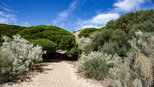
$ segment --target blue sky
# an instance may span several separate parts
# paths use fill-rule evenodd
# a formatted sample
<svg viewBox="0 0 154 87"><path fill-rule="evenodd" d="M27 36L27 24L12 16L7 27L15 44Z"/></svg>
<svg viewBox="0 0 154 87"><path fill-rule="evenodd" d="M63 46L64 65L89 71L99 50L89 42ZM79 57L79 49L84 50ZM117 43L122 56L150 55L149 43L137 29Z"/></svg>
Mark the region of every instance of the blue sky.
<svg viewBox="0 0 154 87"><path fill-rule="evenodd" d="M116 19L122 15L122 14L143 9L143 10L147 9L151 9L154 8L154 0L0 0L0 23L12 24L14 25L29 26L42 25L40 24L47 25L55 25L63 28L71 32L74 31L85 28L90 27L94 27L99 28L105 26L105 25L109 20Z"/></svg>

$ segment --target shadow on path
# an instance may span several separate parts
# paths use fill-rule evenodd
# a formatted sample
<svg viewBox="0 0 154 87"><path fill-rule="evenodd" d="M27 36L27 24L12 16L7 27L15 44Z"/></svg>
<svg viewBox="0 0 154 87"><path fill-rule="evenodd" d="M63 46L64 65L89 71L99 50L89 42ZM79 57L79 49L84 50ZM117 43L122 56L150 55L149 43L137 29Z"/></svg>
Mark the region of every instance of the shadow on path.
<svg viewBox="0 0 154 87"><path fill-rule="evenodd" d="M55 52L56 53L49 54L43 57L43 62L56 62L67 61L71 60L65 55L67 54L63 54Z"/></svg>

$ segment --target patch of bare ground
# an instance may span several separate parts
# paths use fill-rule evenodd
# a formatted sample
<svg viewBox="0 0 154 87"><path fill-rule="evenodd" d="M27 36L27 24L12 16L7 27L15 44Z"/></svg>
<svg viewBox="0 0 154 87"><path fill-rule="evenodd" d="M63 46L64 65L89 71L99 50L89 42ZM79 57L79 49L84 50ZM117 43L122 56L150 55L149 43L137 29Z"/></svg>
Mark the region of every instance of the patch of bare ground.
<svg viewBox="0 0 154 87"><path fill-rule="evenodd" d="M3 86L1 87L105 87L109 85L104 84L104 83L91 80L83 78L77 75L76 70L76 69L72 67L73 66L65 61L61 61L59 62L55 62L47 63L47 65L45 66L43 66L43 71L33 75L32 77L28 78L28 80L27 81L23 81L22 83L22 81L13 83L13 82L3 84Z"/></svg>

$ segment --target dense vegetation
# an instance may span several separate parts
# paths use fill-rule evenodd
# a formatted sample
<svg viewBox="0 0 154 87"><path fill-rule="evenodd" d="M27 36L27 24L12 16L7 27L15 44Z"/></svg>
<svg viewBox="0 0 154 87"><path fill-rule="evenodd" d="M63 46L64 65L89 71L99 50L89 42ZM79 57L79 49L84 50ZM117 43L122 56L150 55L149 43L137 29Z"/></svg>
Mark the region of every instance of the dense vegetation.
<svg viewBox="0 0 154 87"><path fill-rule="evenodd" d="M42 49L47 51L47 54L45 55L49 55L59 49L67 50L68 52L65 54L69 56L68 57L77 59L78 52L77 45L75 41L75 36L74 36L69 32L63 29L56 26L42 25L35 26L29 27L24 27L13 25L1 24L0 27L1 28L0 31L0 35L2 35L12 37L12 35L19 34L25 39L29 41L31 41L29 42L35 45L35 46L38 45L43 47L44 48ZM2 39L1 37L1 41L2 43Z"/></svg>
<svg viewBox="0 0 154 87"><path fill-rule="evenodd" d="M35 68L35 66L38 62L42 61L42 55L44 54L44 50L43 52L42 47L38 46L33 46L33 44L28 44L30 43L26 40L22 38L18 35L14 36L13 35L13 39L11 39L8 37L4 36L4 41L1 47L0 48L0 82L4 80L3 78L8 79L8 80L11 79L18 78L19 75L22 75L27 72L30 71Z"/></svg>
<svg viewBox="0 0 154 87"><path fill-rule="evenodd" d="M4 35L2 36L7 36L11 37L16 34L20 31L26 28L27 27L25 27L14 25L0 24L0 42L1 44L2 40L1 36Z"/></svg>
<svg viewBox="0 0 154 87"><path fill-rule="evenodd" d="M82 29L78 36L81 37L89 37L90 35L91 34L96 31L100 31L102 29L92 28L84 28L86 29Z"/></svg>
<svg viewBox="0 0 154 87"><path fill-rule="evenodd" d="M69 32L61 28L54 26L41 25L29 27L25 27L19 26L14 25L0 24L0 35L2 36L0 39L1 44L0 45L0 82L4 80L3 78L5 78L7 80L16 78L23 75L28 72L35 68L36 64L41 61L42 61L42 56L46 61L46 59L54 57L56 50L60 49L65 50L67 50L65 56L69 57L69 59L73 60L78 58L78 53L79 53L77 44L76 44L75 40L75 36L73 35Z"/></svg>
<svg viewBox="0 0 154 87"><path fill-rule="evenodd" d="M56 51L56 48L57 44L47 39L36 39L34 40L30 40L30 42L36 46L38 45L42 47L43 49L44 50L48 52L46 53L51 53Z"/></svg>
<svg viewBox="0 0 154 87"><path fill-rule="evenodd" d="M75 41L75 37L69 32L61 28L54 26L38 25L40 26L33 26L23 30L20 32L19 33L22 37L29 40L34 39L47 39L56 43L57 45L57 49L72 49L70 48L74 47Z"/></svg>
<svg viewBox="0 0 154 87"><path fill-rule="evenodd" d="M117 20L113 20L109 21L106 25L106 27L103 27L101 31L100 32L96 32L92 34L86 35L88 37L84 37L78 38L77 36L77 42L79 46L79 48L82 52L82 54L77 64L78 68L79 71L83 73L86 77L101 80L105 78L107 79L109 78L113 80L114 80L112 86L117 87L152 87L154 83L153 81L154 73L154 58L153 60L154 54L154 10L144 10L146 11L140 10L142 11L132 12L123 15L119 18Z"/></svg>
<svg viewBox="0 0 154 87"><path fill-rule="evenodd" d="M55 26L51 26L41 25L29 27L23 27L11 25L1 24L0 27L0 35L5 35L10 37L4 37L3 43L0 48L0 76L11 76L15 74L20 74L24 72L29 71L42 59L42 55L46 53L51 54L55 52L56 50L60 49L67 50L66 55L71 58L74 59L79 57L79 59L76 63L79 72L81 72L85 77L94 79L99 80L111 79L113 84L110 86L117 87L153 87L154 85L154 25L154 10L144 10L146 11L140 10L142 11L132 12L123 15L116 20L112 20L107 23L106 26L100 29L92 28L87 28L82 30L76 38L69 32L61 28ZM22 36L16 35L18 36L11 36L16 34L20 34ZM81 55L78 54L81 53Z"/></svg>
<svg viewBox="0 0 154 87"><path fill-rule="evenodd" d="M111 55L118 54L120 56L126 56L127 51L130 50L130 44L128 44L128 40L133 39L131 38L135 37L135 32L137 32L139 30L143 32L154 32L154 11L152 10L147 10L145 11L140 11L128 13L124 15L122 15L119 19L115 20L113 20L109 21L106 25L106 29L103 29L102 31L95 35L95 37L90 37L92 41L91 46L91 50L94 51L100 51L104 52L108 54L113 54Z"/></svg>
<svg viewBox="0 0 154 87"><path fill-rule="evenodd" d="M16 34L20 31L26 28L27 27L25 27L14 25L0 24L0 36L3 36L1 35L5 36L9 36L10 37Z"/></svg>
<svg viewBox="0 0 154 87"><path fill-rule="evenodd" d="M43 47L43 49L46 49L48 53L49 51L50 53L53 52L58 49L68 50L68 53L66 54L71 56L68 57L73 57L71 58L75 57L73 53L71 55L70 53L69 51L72 51L77 45L75 41L75 36L74 36L69 32L63 29L56 26L51 26L47 25L49 26L43 25L38 25L40 26L35 26L29 27L19 32L20 35L24 38L28 40L31 40L32 43L37 44ZM45 43L46 41L48 43ZM44 40L45 42L43 42ZM51 49L52 48L54 49Z"/></svg>
<svg viewBox="0 0 154 87"><path fill-rule="evenodd" d="M153 19L154 15L154 11L153 9L151 10L147 10L143 11L143 10L135 12L131 12L121 16L120 18L116 20L112 20L107 23L106 25L107 29L115 29L113 30L118 29L124 31L124 32L129 34L133 32L134 31L139 30L148 32L152 32L154 31L153 27L154 29L153 21L154 23L154 17Z"/></svg>

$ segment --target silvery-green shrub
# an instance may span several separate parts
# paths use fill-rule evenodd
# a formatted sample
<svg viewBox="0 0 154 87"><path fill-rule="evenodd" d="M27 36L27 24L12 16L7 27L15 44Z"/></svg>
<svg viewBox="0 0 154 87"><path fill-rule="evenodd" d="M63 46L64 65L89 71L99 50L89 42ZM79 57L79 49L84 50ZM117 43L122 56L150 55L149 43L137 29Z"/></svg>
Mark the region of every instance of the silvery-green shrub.
<svg viewBox="0 0 154 87"><path fill-rule="evenodd" d="M11 53L11 57L10 59L12 63L11 63L9 67L11 68L10 74L20 74L27 71L32 70L30 69L34 68L35 64L41 61L42 61L42 55L46 52L41 49L43 48L39 46L35 46L32 44L28 44L30 43L26 40L20 37L20 35L16 35L12 37L14 38L12 39L8 38L10 37L5 36L3 37L4 41L1 48L3 49L1 50L5 50L9 49L7 50ZM5 61L4 59L2 62Z"/></svg>
<svg viewBox="0 0 154 87"><path fill-rule="evenodd" d="M153 74L152 69L152 64L150 58L148 58L144 56L139 56L141 57L136 58L134 68L137 76L142 82L143 86L150 87L153 83L153 76L152 72Z"/></svg>
<svg viewBox="0 0 154 87"><path fill-rule="evenodd" d="M128 41L130 44L132 48L132 50L134 53L135 55L136 53L136 58L140 56L142 54L144 54L146 56L154 56L154 34L150 33L146 33L139 31L135 33L136 35L136 39L135 37L131 40Z"/></svg>
<svg viewBox="0 0 154 87"><path fill-rule="evenodd" d="M95 52L91 52L88 54L87 55L83 53L80 58L77 64L78 64L78 71L83 73L86 77L95 79L99 80L103 80L106 76L108 73L109 70L113 65L114 67L115 61L120 61L119 58L121 58L116 55L114 55L114 56L103 53L102 52L94 51Z"/></svg>
<svg viewBox="0 0 154 87"><path fill-rule="evenodd" d="M123 58L123 61L121 62L117 62L117 65L110 69L109 72L111 78L114 79L114 87L147 87L152 87L153 83L153 75L154 77L153 69L154 65L151 64L154 64L153 58L154 48L154 35L149 33L145 33L140 31L138 32L136 32L136 37L135 37L131 40L129 40L129 42L132 48L130 52L129 51L127 57Z"/></svg>
<svg viewBox="0 0 154 87"><path fill-rule="evenodd" d="M91 43L92 43L90 38L89 37L85 38L87 37L81 37L83 38L76 37L76 41L80 50L83 51L87 51L85 52L90 51L91 51L91 46L92 48Z"/></svg>
<svg viewBox="0 0 154 87"><path fill-rule="evenodd" d="M7 73L8 74L11 70L12 61L14 60L13 54L10 50L6 48L7 49L2 49L0 46L0 76L1 76L5 73Z"/></svg>

